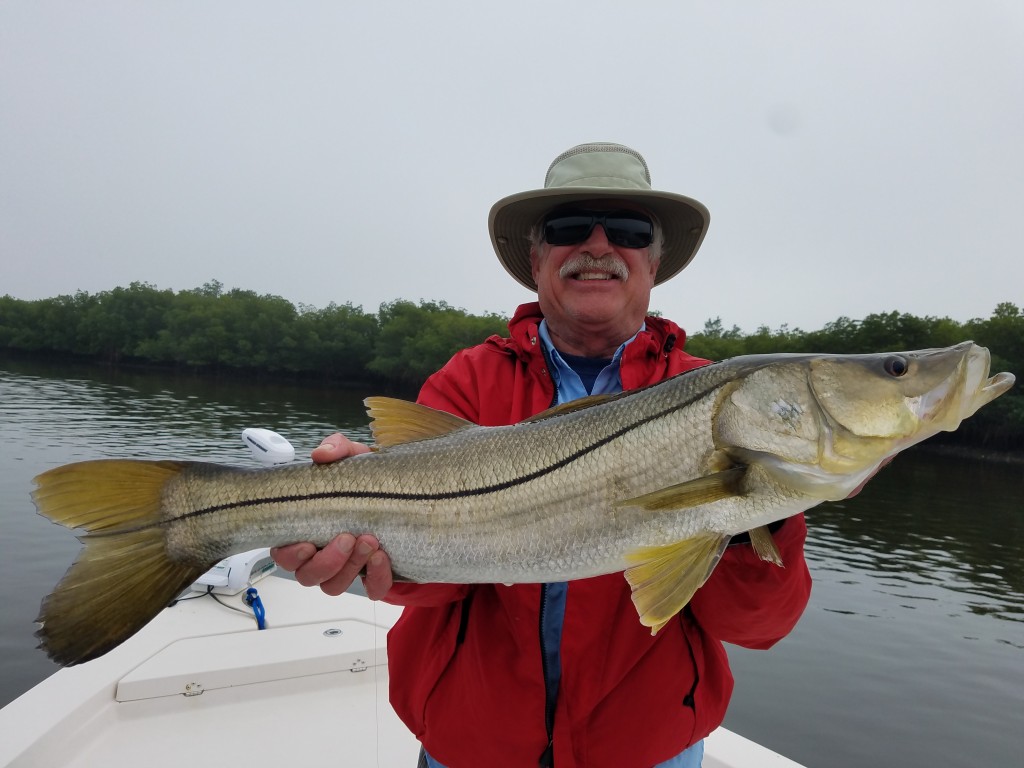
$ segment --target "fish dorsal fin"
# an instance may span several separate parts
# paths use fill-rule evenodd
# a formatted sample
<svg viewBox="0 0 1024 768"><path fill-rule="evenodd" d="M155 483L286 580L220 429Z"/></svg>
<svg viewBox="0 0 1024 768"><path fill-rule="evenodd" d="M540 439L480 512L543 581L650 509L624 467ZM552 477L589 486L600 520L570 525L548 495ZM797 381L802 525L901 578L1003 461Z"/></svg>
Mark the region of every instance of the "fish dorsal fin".
<svg viewBox="0 0 1024 768"><path fill-rule="evenodd" d="M615 502L617 507L633 506L652 511L672 509L685 509L740 495L742 494L742 481L746 472L746 467L738 466L671 486L638 497Z"/></svg>
<svg viewBox="0 0 1024 768"><path fill-rule="evenodd" d="M383 448L410 442L444 436L463 429L476 426L471 422L448 413L409 401L393 398L376 396L365 398L364 404L371 419L370 428L377 446Z"/></svg>
<svg viewBox="0 0 1024 768"><path fill-rule="evenodd" d="M696 591L708 578L721 557L729 541L729 537L709 533L669 545L641 548L628 554L627 559L632 565L624 573L631 588L633 601L643 625L651 628L652 635L657 633L669 620L685 607Z"/></svg>
<svg viewBox="0 0 1024 768"><path fill-rule="evenodd" d="M605 394L591 395L557 405L525 419L520 423L530 423L544 420L553 417L582 410L614 400L618 399L629 393L615 393L613 394Z"/></svg>
<svg viewBox="0 0 1024 768"><path fill-rule="evenodd" d="M770 531L767 526L759 526L749 531L750 542L755 551L762 560L772 563L780 567L783 567L783 560Z"/></svg>

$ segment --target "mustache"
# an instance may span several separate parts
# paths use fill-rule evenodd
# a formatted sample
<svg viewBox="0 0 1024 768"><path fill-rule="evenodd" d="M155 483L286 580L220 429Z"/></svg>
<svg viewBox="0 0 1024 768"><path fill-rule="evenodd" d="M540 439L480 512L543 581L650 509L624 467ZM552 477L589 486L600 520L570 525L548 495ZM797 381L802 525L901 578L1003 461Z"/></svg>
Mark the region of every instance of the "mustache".
<svg viewBox="0 0 1024 768"><path fill-rule="evenodd" d="M624 261L614 256L597 259L587 253L581 253L567 260L559 270L559 277L563 279L572 275L584 272L598 271L610 273L624 281L628 280L629 270Z"/></svg>

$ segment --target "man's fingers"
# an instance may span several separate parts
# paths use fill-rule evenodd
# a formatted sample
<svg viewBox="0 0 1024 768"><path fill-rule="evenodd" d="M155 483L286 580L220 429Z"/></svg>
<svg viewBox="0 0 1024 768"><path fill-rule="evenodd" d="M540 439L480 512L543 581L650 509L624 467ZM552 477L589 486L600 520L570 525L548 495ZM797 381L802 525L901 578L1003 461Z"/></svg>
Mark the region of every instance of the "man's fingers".
<svg viewBox="0 0 1024 768"><path fill-rule="evenodd" d="M329 463L370 451L370 447L364 444L353 441L338 432L325 438L321 444L311 452L311 457L314 463L322 464Z"/></svg>
<svg viewBox="0 0 1024 768"><path fill-rule="evenodd" d="M336 572L320 582L320 587L327 595L339 595L347 590L367 565L370 557L373 553L379 550L379 544L375 538L367 535L354 540L354 547L351 548L347 559ZM345 541L344 546L349 546L349 542Z"/></svg>
<svg viewBox="0 0 1024 768"><path fill-rule="evenodd" d="M347 533L342 533L330 542L322 549L316 552L310 559L295 570L295 576L297 581L304 586L318 586L335 575L343 568L348 561L355 544L355 537Z"/></svg>
<svg viewBox="0 0 1024 768"><path fill-rule="evenodd" d="M393 575L390 560L384 550L377 550L371 554L367 567L367 573L364 579L364 587L369 598L375 600L383 599L393 586Z"/></svg>
<svg viewBox="0 0 1024 768"><path fill-rule="evenodd" d="M375 537L367 534L356 537L348 533L342 533L320 551L311 543L307 542L272 548L271 555L277 564L286 570L293 571L297 582L304 586L318 586L327 594L334 596L345 592L360 574L366 572L365 583L367 595L372 599L380 599L392 588L393 580L390 561Z"/></svg>
<svg viewBox="0 0 1024 768"><path fill-rule="evenodd" d="M295 570L296 581L305 586L319 586L328 595L337 595L346 591L367 565L372 554L379 552L379 543L374 536L364 535L357 538L350 534L346 533L339 535L321 550L315 553ZM378 572L374 575L373 583L375 592L384 586L390 578L390 566L388 562L388 572L386 576Z"/></svg>
<svg viewBox="0 0 1024 768"><path fill-rule="evenodd" d="M318 552L314 544L307 542L271 548L270 555L278 566L287 571L294 572L312 558Z"/></svg>
<svg viewBox="0 0 1024 768"><path fill-rule="evenodd" d="M346 457L340 453L336 442L331 441L328 437L325 441L311 452L311 457L314 462L320 464L334 462Z"/></svg>

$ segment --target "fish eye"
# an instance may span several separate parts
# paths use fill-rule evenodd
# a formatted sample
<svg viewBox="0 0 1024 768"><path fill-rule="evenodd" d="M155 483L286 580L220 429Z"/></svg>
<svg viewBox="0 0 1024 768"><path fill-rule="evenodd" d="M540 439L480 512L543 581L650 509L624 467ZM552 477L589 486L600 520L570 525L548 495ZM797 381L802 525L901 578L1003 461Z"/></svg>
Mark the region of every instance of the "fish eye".
<svg viewBox="0 0 1024 768"><path fill-rule="evenodd" d="M905 357L897 355L893 355L886 358L883 363L884 370L893 377L902 377L909 371L909 364Z"/></svg>

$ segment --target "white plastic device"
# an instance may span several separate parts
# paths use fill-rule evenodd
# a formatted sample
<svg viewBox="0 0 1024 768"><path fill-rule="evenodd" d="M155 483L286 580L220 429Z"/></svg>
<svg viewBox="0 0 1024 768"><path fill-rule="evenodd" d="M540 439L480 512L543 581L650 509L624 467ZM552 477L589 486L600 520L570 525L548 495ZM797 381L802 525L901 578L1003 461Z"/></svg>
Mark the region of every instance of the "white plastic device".
<svg viewBox="0 0 1024 768"><path fill-rule="evenodd" d="M191 586L192 591L203 592L211 591L220 594L234 595L246 589L275 570L276 566L269 553L269 548L261 548L237 554L224 559L196 580Z"/></svg>
<svg viewBox="0 0 1024 768"><path fill-rule="evenodd" d="M295 457L295 451L292 445L281 435L271 430L262 428L248 428L242 431L242 440L249 448L254 458L264 464L271 465L284 464L293 461Z"/></svg>

